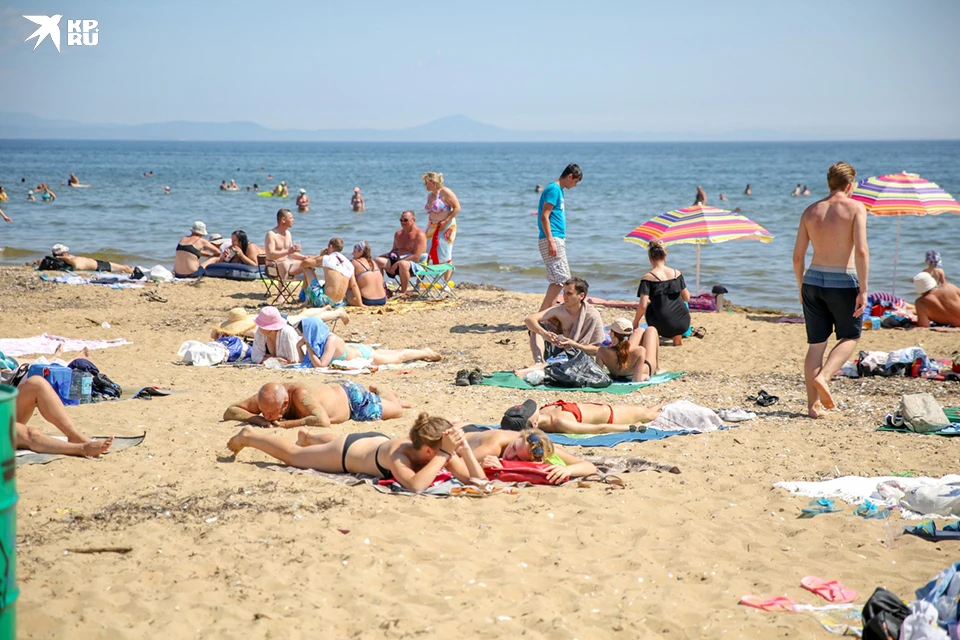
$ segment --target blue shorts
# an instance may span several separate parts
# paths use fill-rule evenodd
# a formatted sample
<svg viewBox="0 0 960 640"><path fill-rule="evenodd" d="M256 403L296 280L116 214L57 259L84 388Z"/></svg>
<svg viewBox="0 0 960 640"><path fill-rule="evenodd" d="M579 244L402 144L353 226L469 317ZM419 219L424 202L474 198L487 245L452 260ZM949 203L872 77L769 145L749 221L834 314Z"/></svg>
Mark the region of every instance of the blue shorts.
<svg viewBox="0 0 960 640"><path fill-rule="evenodd" d="M348 399L350 410L350 419L357 421L373 421L382 419L382 406L380 397L374 393L368 391L358 384L350 381L340 381L339 383L345 392Z"/></svg>
<svg viewBox="0 0 960 640"><path fill-rule="evenodd" d="M305 291L305 298L308 303L316 307L321 307L330 306L336 308L347 306L345 301L333 302L329 296L325 292L323 287L317 279L314 279Z"/></svg>

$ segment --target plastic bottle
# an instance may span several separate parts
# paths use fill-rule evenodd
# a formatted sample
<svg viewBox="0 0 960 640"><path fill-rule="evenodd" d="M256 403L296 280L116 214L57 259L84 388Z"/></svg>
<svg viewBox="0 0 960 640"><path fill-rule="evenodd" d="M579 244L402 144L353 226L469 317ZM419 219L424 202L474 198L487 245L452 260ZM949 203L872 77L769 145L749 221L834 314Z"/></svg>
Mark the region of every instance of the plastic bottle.
<svg viewBox="0 0 960 640"><path fill-rule="evenodd" d="M92 375L79 370L72 370L69 394L69 398L76 401L80 404L91 403L92 387Z"/></svg>

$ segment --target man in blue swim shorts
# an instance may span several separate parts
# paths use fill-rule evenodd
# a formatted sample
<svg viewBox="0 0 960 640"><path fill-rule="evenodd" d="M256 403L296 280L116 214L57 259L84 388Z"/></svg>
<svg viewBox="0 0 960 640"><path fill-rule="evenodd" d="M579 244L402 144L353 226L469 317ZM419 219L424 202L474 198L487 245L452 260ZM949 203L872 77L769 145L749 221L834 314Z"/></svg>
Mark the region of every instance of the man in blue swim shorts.
<svg viewBox="0 0 960 640"><path fill-rule="evenodd" d="M401 417L404 409L412 406L402 401L391 391L371 386L368 390L361 385L348 381L325 383L308 382L282 383L271 382L262 386L257 394L231 405L224 414L223 419L247 422L255 426L287 428L306 427L327 427L350 420L361 421L383 420Z"/></svg>
<svg viewBox="0 0 960 640"><path fill-rule="evenodd" d="M866 229L866 210L863 204L849 197L856 183L856 170L847 163L839 162L828 169L827 178L830 195L807 208L801 216L793 256L793 262L805 318L808 347L804 366L809 418L819 418L823 409L834 409L835 404L829 390L828 381L855 352L862 326L862 317L867 305L869 258ZM833 331L839 341L824 360L828 338ZM813 244L813 254L810 266L804 271L806 251Z"/></svg>

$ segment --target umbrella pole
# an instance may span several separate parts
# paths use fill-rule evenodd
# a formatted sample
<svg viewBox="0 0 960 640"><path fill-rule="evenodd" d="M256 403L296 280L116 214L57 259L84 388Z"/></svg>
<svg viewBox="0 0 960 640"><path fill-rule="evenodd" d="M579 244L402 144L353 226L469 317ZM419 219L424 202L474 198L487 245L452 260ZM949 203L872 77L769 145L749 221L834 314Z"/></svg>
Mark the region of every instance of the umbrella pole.
<svg viewBox="0 0 960 640"><path fill-rule="evenodd" d="M897 280L896 278L899 247L900 227L902 216L898 215L897 217L898 223L896 240L894 257L893 274L893 280L892 295L896 296L896 284Z"/></svg>
<svg viewBox="0 0 960 640"><path fill-rule="evenodd" d="M696 275L696 295L700 295L700 256L701 246L698 242L697 246Z"/></svg>

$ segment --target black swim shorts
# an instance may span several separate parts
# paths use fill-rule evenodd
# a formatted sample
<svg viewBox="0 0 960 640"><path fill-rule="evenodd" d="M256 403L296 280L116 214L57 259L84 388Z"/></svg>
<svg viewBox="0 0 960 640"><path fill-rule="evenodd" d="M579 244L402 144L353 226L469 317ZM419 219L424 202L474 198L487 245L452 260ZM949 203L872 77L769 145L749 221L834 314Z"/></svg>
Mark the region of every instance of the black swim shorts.
<svg viewBox="0 0 960 640"><path fill-rule="evenodd" d="M859 339L862 331L862 318L855 315L857 297L860 292L858 279L855 274L833 271L824 271L811 267L804 276L801 292L808 344L817 344L826 342L834 329L837 340L852 339Z"/></svg>
<svg viewBox="0 0 960 640"><path fill-rule="evenodd" d="M102 272L111 272L112 270L111 263L107 261L96 260L97 266L95 271Z"/></svg>

